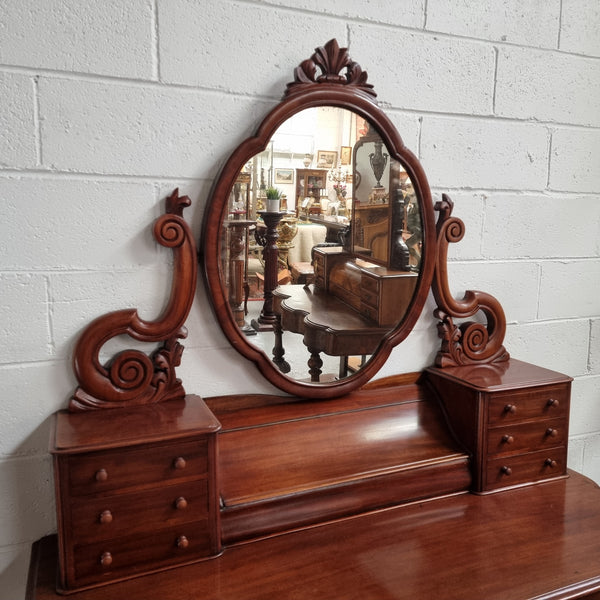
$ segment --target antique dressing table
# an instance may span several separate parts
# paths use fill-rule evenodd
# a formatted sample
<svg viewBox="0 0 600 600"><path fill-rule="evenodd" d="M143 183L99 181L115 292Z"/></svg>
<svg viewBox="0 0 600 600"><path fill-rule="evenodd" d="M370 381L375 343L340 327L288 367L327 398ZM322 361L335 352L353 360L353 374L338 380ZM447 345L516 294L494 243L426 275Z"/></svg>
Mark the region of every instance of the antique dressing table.
<svg viewBox="0 0 600 600"><path fill-rule="evenodd" d="M180 361L186 321L197 285L197 249L182 212L190 200L174 191L153 230L158 242L174 250L174 273L169 303L157 321L143 321L133 308L100 316L83 331L73 354L78 385L67 409L56 414L50 448L54 458L58 532L34 543L27 590L28 600L70 597L76 600L264 599L277 598L514 600L600 598L600 488L566 467L571 379L565 375L511 358L504 347L505 317L498 300L483 292L467 291L460 301L450 295L446 265L448 243L461 240L465 229L447 195L434 208L424 171L378 105L365 73L333 39L298 67L281 103L269 113L254 136L241 144L223 168L206 210L201 259L215 315L229 340L282 394L243 394L205 398L187 393L174 372ZM253 158L265 148L280 126L305 111L323 111L349 128L353 156L352 199L361 217L353 215L351 233L340 247L316 249L315 285L284 285L275 290L274 328L247 338L240 309L239 278L230 277L228 202L241 172L252 173ZM421 372L373 379L393 349L413 328L431 288L435 299L438 332L442 342L435 364ZM150 354L126 348L104 365L98 355L108 339L122 335L159 346ZM328 356L348 360L358 354L368 356L356 369L331 373ZM371 213L376 236L364 231ZM331 306L346 320L338 327ZM318 302L304 302L306 295L319 295ZM287 353L272 357L272 345Z"/></svg>

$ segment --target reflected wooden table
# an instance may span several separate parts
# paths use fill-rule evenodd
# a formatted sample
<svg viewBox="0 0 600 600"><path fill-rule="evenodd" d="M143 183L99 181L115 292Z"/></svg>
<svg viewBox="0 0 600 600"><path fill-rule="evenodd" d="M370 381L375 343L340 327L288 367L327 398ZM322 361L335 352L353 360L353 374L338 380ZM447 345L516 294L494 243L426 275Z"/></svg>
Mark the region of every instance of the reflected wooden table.
<svg viewBox="0 0 600 600"><path fill-rule="evenodd" d="M322 599L367 600L562 600L578 598L598 600L600 596L600 489L589 479L571 471L569 478L487 495L464 494L405 505L228 548L220 557L69 595L72 600L262 600L266 598L308 600ZM57 548L55 536L36 541L33 548L26 600L54 600L65 597L55 593Z"/></svg>
<svg viewBox="0 0 600 600"><path fill-rule="evenodd" d="M276 339L275 346L281 345L281 330L301 334L310 356L308 364L311 381L318 382L321 374L322 361L320 357L321 353L341 357L370 355L374 353L385 335L390 332L390 327L379 327L371 320L365 317L338 298L314 285L281 285L273 291L274 302L273 310L280 315L280 330L275 329ZM339 376L345 377L343 363L341 363ZM274 357L276 365L280 357Z"/></svg>

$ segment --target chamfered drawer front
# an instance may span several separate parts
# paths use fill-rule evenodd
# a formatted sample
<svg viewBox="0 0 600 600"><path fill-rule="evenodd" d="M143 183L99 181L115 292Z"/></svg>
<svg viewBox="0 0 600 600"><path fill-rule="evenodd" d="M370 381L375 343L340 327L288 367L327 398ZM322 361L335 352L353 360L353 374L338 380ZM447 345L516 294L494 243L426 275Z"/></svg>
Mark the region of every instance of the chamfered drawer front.
<svg viewBox="0 0 600 600"><path fill-rule="evenodd" d="M535 421L521 424L516 424L488 429L488 436L487 452L491 455L500 454L519 453L566 445L568 435L566 419L560 418Z"/></svg>
<svg viewBox="0 0 600 600"><path fill-rule="evenodd" d="M69 456L68 461L70 494L75 495L95 494L114 490L159 483L163 485L205 476L207 472L207 441L203 437L197 440L174 444L159 445L103 451Z"/></svg>
<svg viewBox="0 0 600 600"><path fill-rule="evenodd" d="M505 392L493 394L489 400L488 417L488 423L493 426L519 422L539 418L551 418L566 417L568 413L569 387L567 383L563 385L549 386L527 389L514 392Z"/></svg>
<svg viewBox="0 0 600 600"><path fill-rule="evenodd" d="M560 447L519 455L499 457L488 460L486 472L487 478L487 490L515 485L562 475L566 474L566 447Z"/></svg>
<svg viewBox="0 0 600 600"><path fill-rule="evenodd" d="M179 525L208 515L207 479L193 482L186 482L176 485L147 490L142 493L135 493L92 497L74 502L71 511L73 543L80 544L137 534L146 533L167 526Z"/></svg>
<svg viewBox="0 0 600 600"><path fill-rule="evenodd" d="M80 586L105 581L124 576L130 576L164 566L190 561L210 555L211 549L208 520L184 524L176 527L159 531L151 535L137 535L85 545L75 545L73 551L75 582L70 582L70 586Z"/></svg>

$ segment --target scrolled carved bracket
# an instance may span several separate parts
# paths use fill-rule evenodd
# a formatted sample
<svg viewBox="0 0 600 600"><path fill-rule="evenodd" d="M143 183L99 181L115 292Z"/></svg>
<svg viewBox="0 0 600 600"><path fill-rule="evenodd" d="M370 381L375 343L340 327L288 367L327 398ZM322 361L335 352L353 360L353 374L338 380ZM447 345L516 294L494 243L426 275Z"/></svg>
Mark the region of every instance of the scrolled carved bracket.
<svg viewBox="0 0 600 600"><path fill-rule="evenodd" d="M307 86L311 86L323 84L336 84L350 86L362 91L372 97L376 97L373 86L367 83L367 73L363 71L359 64L353 61L349 56L347 48L340 48L336 39L332 39L323 46L316 48L311 58L303 61L294 71L294 82L288 83L285 95L287 97L306 90ZM344 74L340 73L343 69L347 70Z"/></svg>
<svg viewBox="0 0 600 600"><path fill-rule="evenodd" d="M433 294L438 306L433 315L440 319L438 325L438 334L442 341L441 348L436 357L436 365L443 367L463 365L482 364L509 360L509 354L503 346L506 324L504 312L498 300L485 292L467 290L462 300L455 300L450 292L448 284L447 259L448 244L460 241L464 235L464 224L459 218L452 217L453 201L444 193L441 201L434 206L439 213L437 224L437 251L435 271L432 287ZM453 319L466 319L481 311L486 318L487 324L469 321L456 325Z"/></svg>
<svg viewBox="0 0 600 600"><path fill-rule="evenodd" d="M181 381L175 377L175 367L179 366L183 349L177 340L188 336L184 324L192 305L197 279L197 266L196 249L191 230L183 218L183 209L192 203L187 196L180 196L177 189L166 199L166 212L154 224L154 236L161 245L174 249L174 271L169 302L158 320L151 322L140 319L135 308L112 312L97 318L86 327L76 344L73 362L75 374L79 383L69 404L69 411L115 408L153 403L183 397L185 393ZM151 343L164 342L150 356L138 350L126 350L119 353L105 366L101 364L99 357L100 350L107 341L119 335L127 335L138 341Z"/></svg>

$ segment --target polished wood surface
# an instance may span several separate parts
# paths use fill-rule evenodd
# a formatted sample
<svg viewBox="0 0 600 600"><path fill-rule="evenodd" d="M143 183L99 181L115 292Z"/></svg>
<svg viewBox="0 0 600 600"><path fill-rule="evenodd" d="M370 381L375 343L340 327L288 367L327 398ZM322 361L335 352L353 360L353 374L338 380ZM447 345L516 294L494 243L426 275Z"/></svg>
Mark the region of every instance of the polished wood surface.
<svg viewBox="0 0 600 600"><path fill-rule="evenodd" d="M482 493L517 485L523 485L550 478L564 476L566 470L571 378L556 372L513 359L494 364L426 369L426 380L438 394L452 428L459 440L473 456L474 491Z"/></svg>
<svg viewBox="0 0 600 600"><path fill-rule="evenodd" d="M579 474L571 473L570 478L486 496L466 494L403 506L230 548L217 558L73 595L74 600L114 600L121 597L130 600L261 600L268 598L371 600L564 600L584 597L590 600L600 598L600 488ZM27 600L47 600L59 598L54 589L56 562L56 540L51 536L34 545Z"/></svg>
<svg viewBox="0 0 600 600"><path fill-rule="evenodd" d="M234 411L220 410L219 401L210 404L223 425L219 438L219 461L222 534L225 544L410 501L467 490L471 482L468 457L451 437L437 403L430 393L415 383L405 389L377 390L320 403L292 403L284 410L284 399L279 406L239 408Z"/></svg>
<svg viewBox="0 0 600 600"><path fill-rule="evenodd" d="M185 563L218 553L220 547L219 516L216 492L216 433L221 425L199 397L191 396L186 399L111 411L60 412L55 415L54 439L50 450L54 454L59 552L58 588L68 592L113 581L162 568Z"/></svg>
<svg viewBox="0 0 600 600"><path fill-rule="evenodd" d="M105 314L92 321L83 331L75 347L73 360L74 370L79 386L74 392L69 408L73 411L97 409L109 409L148 404L184 397L185 393L181 380L176 377L175 368L179 366L183 349L178 339L187 337L187 331L184 326L195 295L197 276L197 264L196 249L191 229L183 219L183 209L192 203L187 196L180 196L177 189L166 199L166 213L154 223L154 235L159 244L174 249L174 272L169 301L159 318L152 322L141 319L135 309L126 309ZM105 366L100 359L100 352L107 341L123 334L139 342L162 343L150 356L139 350L130 349L121 351Z"/></svg>
<svg viewBox="0 0 600 600"><path fill-rule="evenodd" d="M454 299L448 279L447 258L448 244L460 241L465 233L464 222L452 215L454 203L447 194L442 194L442 201L436 203L435 208L439 214L437 223L436 258L435 270L431 288L438 307L434 313L440 320L438 324L438 334L442 341L441 348L435 359L436 365L443 367L465 365L487 364L506 361L510 357L503 344L506 327L506 318L502 307L498 300L487 292L467 290L461 300ZM471 321L464 321L476 315L478 318ZM454 319L461 320L455 323Z"/></svg>

